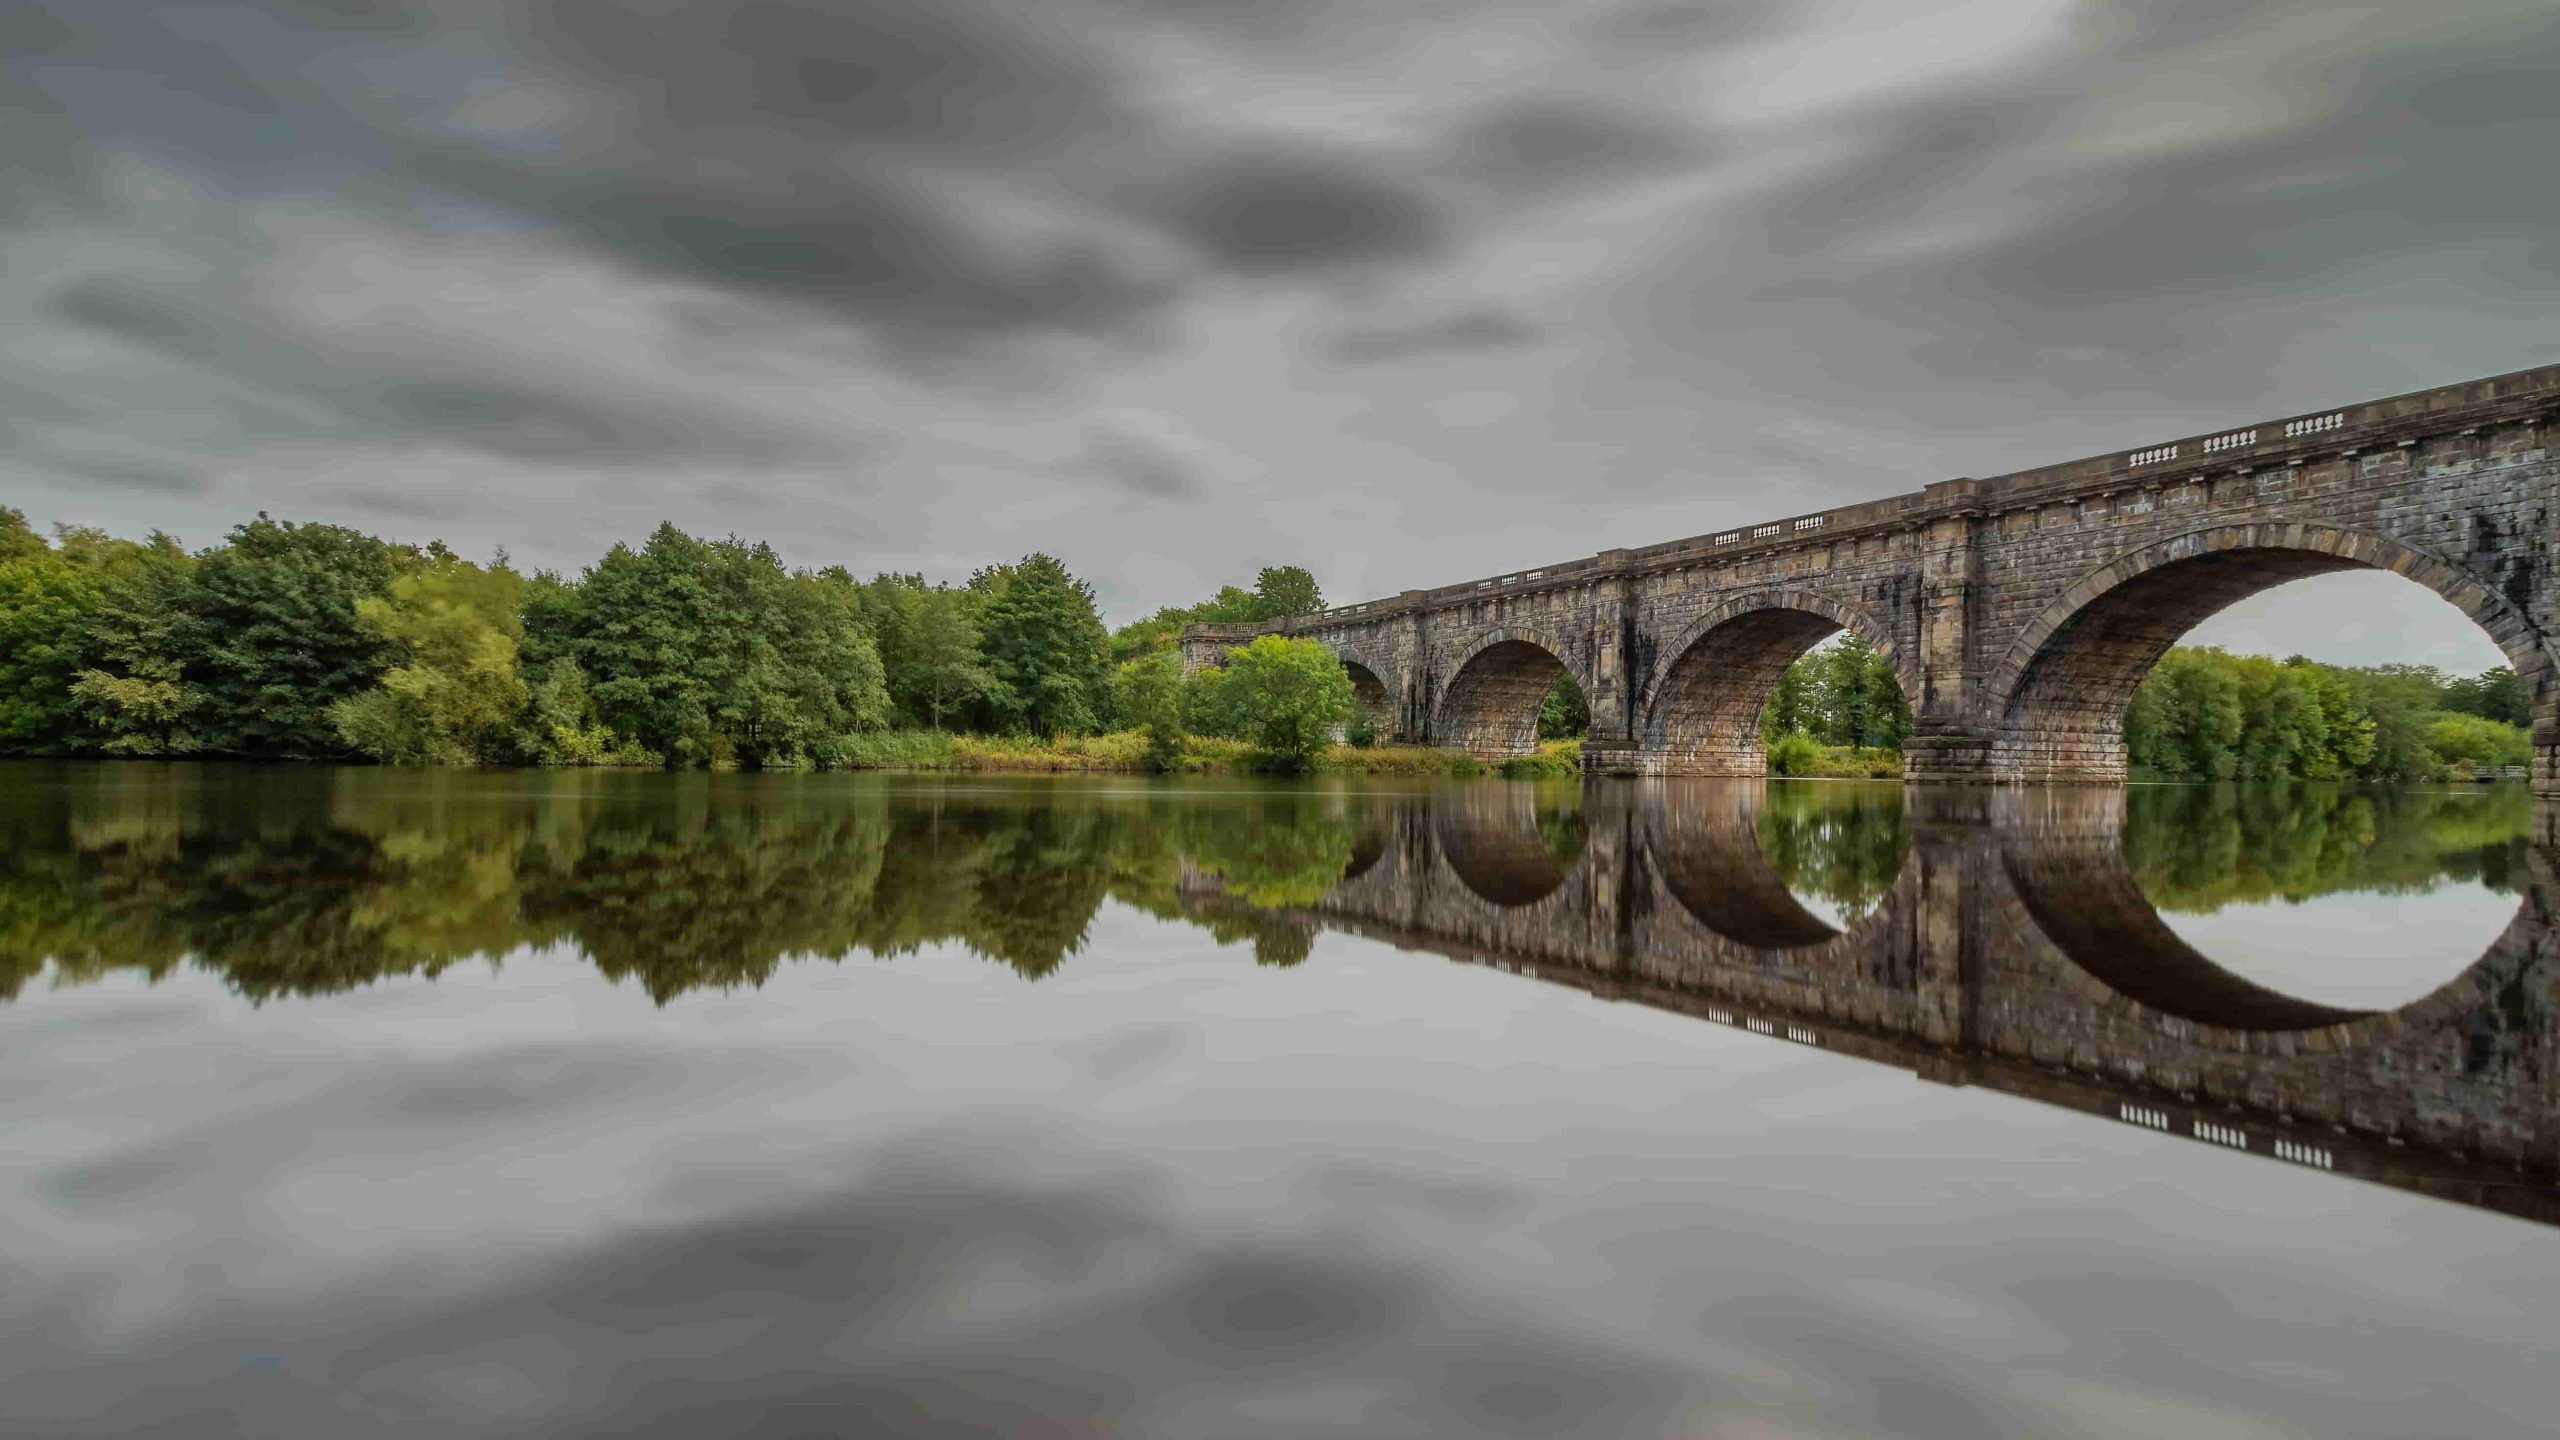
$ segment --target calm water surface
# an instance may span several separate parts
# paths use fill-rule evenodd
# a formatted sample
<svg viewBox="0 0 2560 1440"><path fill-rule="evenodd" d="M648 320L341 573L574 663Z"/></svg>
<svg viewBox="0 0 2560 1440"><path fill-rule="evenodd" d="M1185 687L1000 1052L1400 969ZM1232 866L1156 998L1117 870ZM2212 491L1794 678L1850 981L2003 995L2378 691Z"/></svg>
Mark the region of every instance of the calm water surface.
<svg viewBox="0 0 2560 1440"><path fill-rule="evenodd" d="M2515 790L2190 789L1922 792L1842 782L1409 787L19 764L0 781L0 1430L41 1435L2228 1435L2543 1435L2560 1426L2560 1030L2554 1027L2553 820Z"/></svg>

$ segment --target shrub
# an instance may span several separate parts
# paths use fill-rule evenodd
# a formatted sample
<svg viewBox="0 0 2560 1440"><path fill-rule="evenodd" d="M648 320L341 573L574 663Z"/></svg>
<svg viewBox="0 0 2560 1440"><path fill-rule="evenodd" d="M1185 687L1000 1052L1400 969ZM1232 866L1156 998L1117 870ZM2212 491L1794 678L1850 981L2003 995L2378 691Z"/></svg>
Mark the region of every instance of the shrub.
<svg viewBox="0 0 2560 1440"><path fill-rule="evenodd" d="M1822 759L1822 747L1812 736L1800 729L1785 732L1767 746L1767 773L1786 776L1815 774Z"/></svg>

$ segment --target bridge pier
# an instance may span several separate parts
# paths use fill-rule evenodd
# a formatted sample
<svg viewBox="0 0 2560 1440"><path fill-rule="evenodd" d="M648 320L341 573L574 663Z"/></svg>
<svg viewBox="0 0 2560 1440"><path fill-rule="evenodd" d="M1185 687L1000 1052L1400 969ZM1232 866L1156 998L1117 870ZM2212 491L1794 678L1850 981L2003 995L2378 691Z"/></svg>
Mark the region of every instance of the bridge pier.
<svg viewBox="0 0 2560 1440"><path fill-rule="evenodd" d="M1904 782L1923 784L1990 784L2004 777L1995 765L1996 742L1988 735L1960 723L1922 723L1904 740Z"/></svg>

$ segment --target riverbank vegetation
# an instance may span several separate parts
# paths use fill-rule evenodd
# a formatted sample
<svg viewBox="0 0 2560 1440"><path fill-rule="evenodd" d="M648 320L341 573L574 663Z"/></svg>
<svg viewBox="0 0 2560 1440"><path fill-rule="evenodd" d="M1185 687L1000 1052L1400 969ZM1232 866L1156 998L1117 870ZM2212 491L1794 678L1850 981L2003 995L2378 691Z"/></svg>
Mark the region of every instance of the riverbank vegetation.
<svg viewBox="0 0 2560 1440"><path fill-rule="evenodd" d="M2296 656L2281 661L2208 647L2176 647L2168 653L2138 689L2124 719L2130 771L2137 780L2188 782L2231 780L2464 780L2529 764L2529 700L2515 671L2505 667L2457 678L2423 665L2335 666ZM1784 673L1761 715L1760 730L1771 774L1804 776L1889 777L1900 775L1900 745L1912 728L1908 705L1888 666L1868 647L1846 636L1803 656Z"/></svg>
<svg viewBox="0 0 2560 1440"><path fill-rule="evenodd" d="M1113 635L1099 617L1092 588L1047 554L981 569L961 585L890 573L863 582L841 567L790 570L765 543L697 537L663 524L640 546L617 545L576 578L466 560L441 545L398 545L345 527L258 518L198 552L161 533L139 542L63 527L49 543L17 511L0 508L0 753L373 760L406 763L766 769L906 765L934 768L1303 770L1323 766L1354 709L1348 676L1321 645L1269 636L1198 676L1182 676L1173 640L1191 619L1261 620L1322 607L1307 571L1277 566L1190 609L1168 608Z"/></svg>

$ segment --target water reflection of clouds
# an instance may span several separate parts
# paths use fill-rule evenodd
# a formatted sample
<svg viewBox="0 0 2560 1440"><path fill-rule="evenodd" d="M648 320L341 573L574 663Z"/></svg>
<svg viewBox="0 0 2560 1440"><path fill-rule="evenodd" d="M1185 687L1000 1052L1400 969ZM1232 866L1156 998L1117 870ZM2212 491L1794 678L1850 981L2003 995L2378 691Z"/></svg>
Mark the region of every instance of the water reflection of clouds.
<svg viewBox="0 0 2560 1440"><path fill-rule="evenodd" d="M2399 893L2345 891L2296 902L2282 900L2233 903L2202 915L2163 911L2161 916L2173 932L2226 969L2263 987L2317 1003L2358 1010L2390 1010L2416 1001L2476 961L2511 923L2518 903L2513 894L2502 894L2476 881L2447 881L2429 889Z"/></svg>

